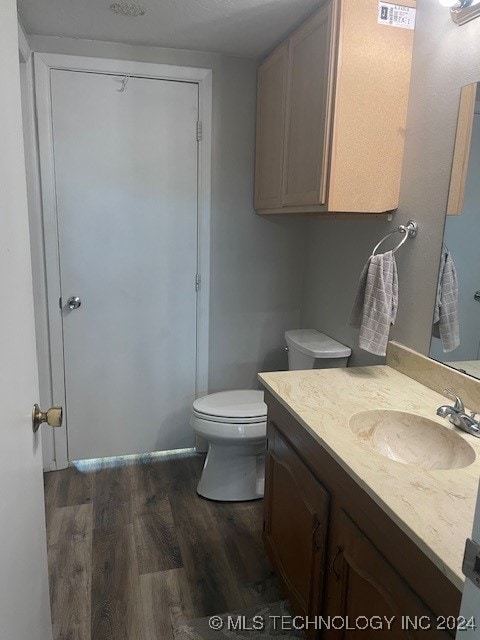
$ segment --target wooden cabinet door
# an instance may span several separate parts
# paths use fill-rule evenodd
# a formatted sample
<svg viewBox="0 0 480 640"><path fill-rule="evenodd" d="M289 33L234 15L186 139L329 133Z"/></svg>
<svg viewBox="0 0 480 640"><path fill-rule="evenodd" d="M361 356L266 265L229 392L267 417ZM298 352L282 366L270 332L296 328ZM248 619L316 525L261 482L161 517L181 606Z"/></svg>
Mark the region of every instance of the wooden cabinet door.
<svg viewBox="0 0 480 640"><path fill-rule="evenodd" d="M332 559L328 574L328 589L324 617L340 616L336 630L332 629L323 633L325 638L356 640L375 638L389 640L413 640L425 638L435 638L442 640L452 637L446 632L439 629L435 615L418 597L350 518L342 511L339 516L338 526L333 534L334 546L331 550ZM352 628L338 628L340 621L348 621L348 627L356 627L356 620L360 620L360 626L365 625L365 618L371 619L375 616L394 618L390 631L385 623L383 630L373 630L371 626L363 630ZM407 615L410 621L407 629ZM422 627L415 630L414 625Z"/></svg>
<svg viewBox="0 0 480 640"><path fill-rule="evenodd" d="M276 430L270 428L268 438L267 466L266 473L264 539L267 552L296 614L304 616L318 614L322 599L327 529L329 510L329 494L315 478L294 451L281 437Z"/></svg>
<svg viewBox="0 0 480 640"><path fill-rule="evenodd" d="M326 200L326 184L328 135L330 111L330 98L332 75L331 65L332 23L333 9L330 1L300 28L289 40L285 157L283 181L283 206L324 204Z"/></svg>
<svg viewBox="0 0 480 640"><path fill-rule="evenodd" d="M255 181L255 209L280 207L282 202L282 186L286 93L287 68L288 60L288 41L280 47L259 67L258 74L257 103Z"/></svg>

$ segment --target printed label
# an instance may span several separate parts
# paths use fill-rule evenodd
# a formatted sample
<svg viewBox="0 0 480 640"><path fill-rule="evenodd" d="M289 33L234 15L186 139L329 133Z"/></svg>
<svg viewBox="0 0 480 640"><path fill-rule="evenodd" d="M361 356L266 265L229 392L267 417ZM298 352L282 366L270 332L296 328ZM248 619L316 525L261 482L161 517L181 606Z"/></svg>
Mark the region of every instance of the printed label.
<svg viewBox="0 0 480 640"><path fill-rule="evenodd" d="M378 18L377 23L400 28L413 30L415 26L416 9L414 8L383 2L379 2L378 9Z"/></svg>

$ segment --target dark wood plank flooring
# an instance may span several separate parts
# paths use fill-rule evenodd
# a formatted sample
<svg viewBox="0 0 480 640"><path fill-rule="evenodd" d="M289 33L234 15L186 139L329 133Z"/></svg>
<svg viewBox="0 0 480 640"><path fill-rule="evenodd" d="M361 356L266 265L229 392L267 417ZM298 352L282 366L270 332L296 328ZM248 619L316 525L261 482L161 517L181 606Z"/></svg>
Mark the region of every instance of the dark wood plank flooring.
<svg viewBox="0 0 480 640"><path fill-rule="evenodd" d="M192 452L183 452L166 456L127 457L101 462L84 462L65 470L45 474L45 493L50 584L54 640L172 640L174 626L185 619L239 610L280 599L278 587L263 550L262 538L262 501L243 503L216 503L202 499L195 493L204 458Z"/></svg>

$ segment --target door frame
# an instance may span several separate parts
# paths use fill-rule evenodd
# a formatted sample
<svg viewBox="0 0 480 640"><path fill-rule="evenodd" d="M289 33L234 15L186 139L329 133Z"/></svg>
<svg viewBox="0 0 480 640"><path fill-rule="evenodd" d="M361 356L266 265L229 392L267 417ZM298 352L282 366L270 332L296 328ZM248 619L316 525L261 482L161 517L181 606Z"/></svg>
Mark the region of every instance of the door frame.
<svg viewBox="0 0 480 640"><path fill-rule="evenodd" d="M53 460L45 460L45 467L48 471L68 467L68 449L67 440L68 418L64 373L65 369L63 346L63 325L59 305L61 294L58 223L56 201L51 92L51 70L80 71L194 83L198 84L199 96L199 120L202 124L202 134L198 144L197 233L197 271L201 279L197 294L196 323L197 327L195 393L197 397L208 393L209 335L210 244L212 116L212 69L185 67L161 64L54 54L34 53L34 67L41 181L45 259L43 265L37 265L45 270L47 286L46 315L42 320L48 329L50 346L50 378L46 385L51 389L52 404L66 407L65 429L54 430ZM195 274L192 274L192 286L195 286Z"/></svg>
<svg viewBox="0 0 480 640"><path fill-rule="evenodd" d="M33 59L33 54L28 43L28 39L19 20L18 22L18 33L21 87L22 91L22 109L28 204L33 285L37 356L39 383L39 394L40 406L48 407L53 405L50 384L50 353L46 303L47 295L44 262L44 251L40 178L35 101ZM44 467L50 468L50 461L54 461L54 437L53 430L43 429L41 435Z"/></svg>

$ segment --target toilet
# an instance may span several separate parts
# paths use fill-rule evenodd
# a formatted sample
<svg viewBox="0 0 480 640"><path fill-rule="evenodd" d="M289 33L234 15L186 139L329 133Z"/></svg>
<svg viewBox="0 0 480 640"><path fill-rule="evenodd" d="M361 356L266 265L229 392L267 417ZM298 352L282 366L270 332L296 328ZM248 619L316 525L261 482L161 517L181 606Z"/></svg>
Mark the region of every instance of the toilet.
<svg viewBox="0 0 480 640"><path fill-rule="evenodd" d="M297 370L337 368L342 368L347 366L348 359L351 354L351 349L328 336L315 330L305 329L286 331L285 333L286 349L288 353L288 362L289 370Z"/></svg>
<svg viewBox="0 0 480 640"><path fill-rule="evenodd" d="M196 436L208 442L208 450L203 470L197 489L199 495L212 500L221 501L246 501L262 498L264 493L265 457L267 411L263 391L249 390L234 390L214 393L195 400L192 411L191 424ZM315 368L333 368L346 367L351 352L350 348L315 330L292 330L285 333L289 370L303 370Z"/></svg>

